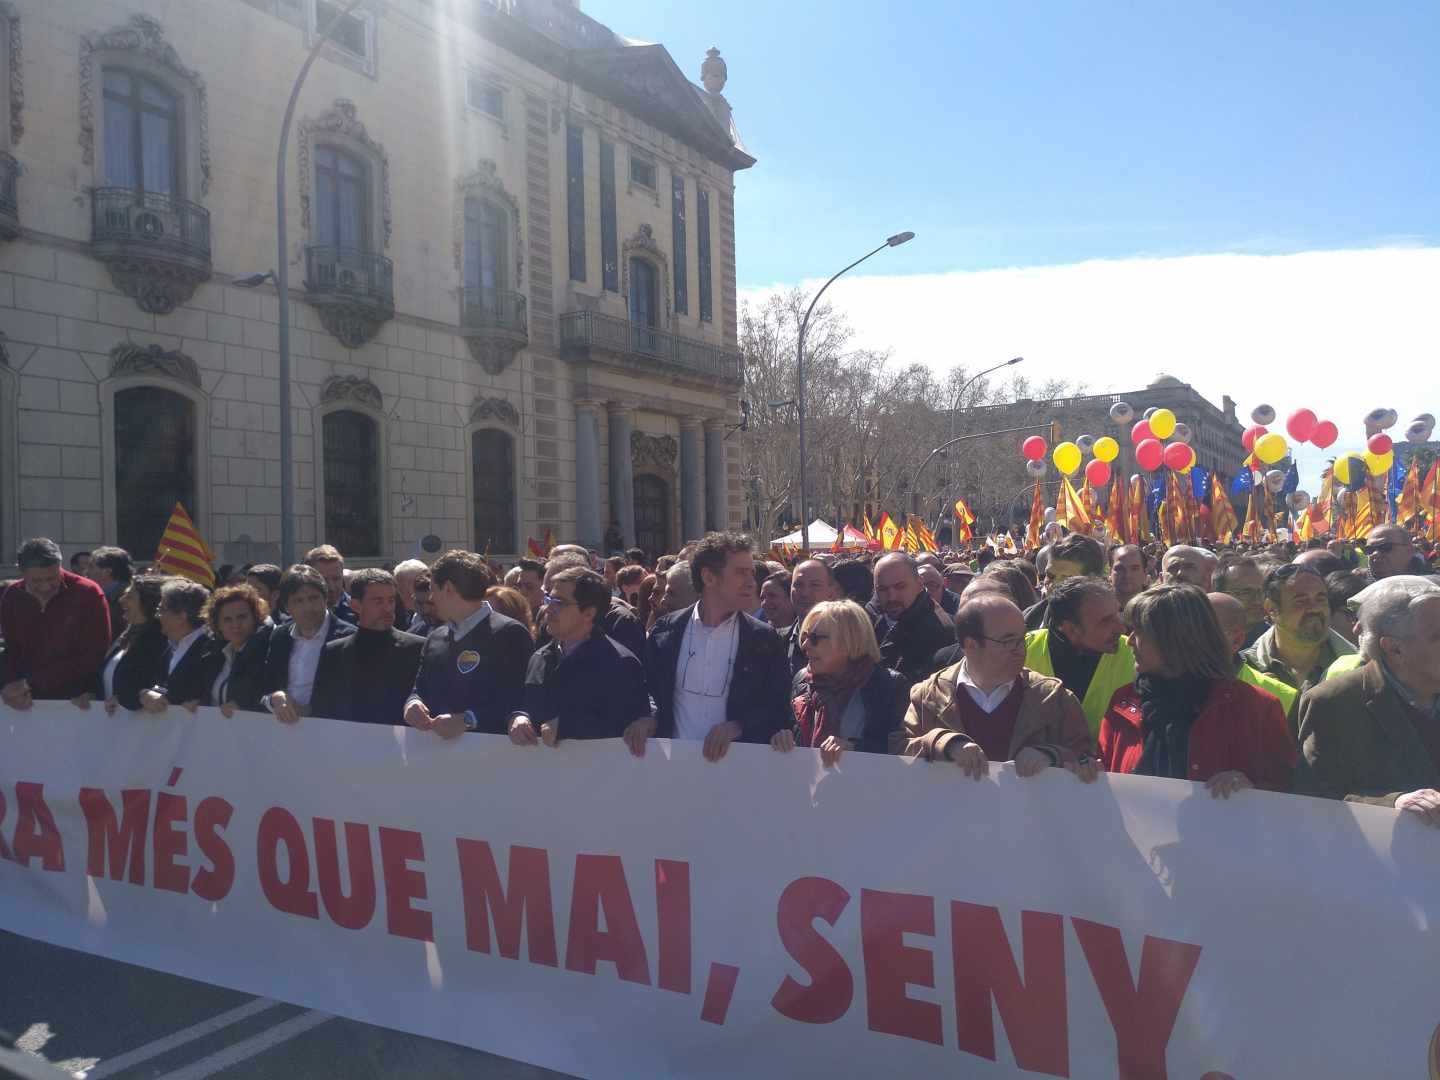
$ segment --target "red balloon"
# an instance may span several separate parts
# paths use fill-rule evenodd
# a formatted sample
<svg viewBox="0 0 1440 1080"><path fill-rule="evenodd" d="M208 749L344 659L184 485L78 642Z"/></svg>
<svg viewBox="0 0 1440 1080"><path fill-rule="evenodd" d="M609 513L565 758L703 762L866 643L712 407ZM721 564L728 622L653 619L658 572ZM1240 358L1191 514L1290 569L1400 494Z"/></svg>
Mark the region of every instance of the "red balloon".
<svg viewBox="0 0 1440 1080"><path fill-rule="evenodd" d="M1242 444L1247 451L1253 451L1255 443L1259 438L1268 433L1268 429L1260 425L1256 425L1246 429L1242 436Z"/></svg>
<svg viewBox="0 0 1440 1080"><path fill-rule="evenodd" d="M1135 452L1137 463L1141 469L1147 472L1151 472L1160 467L1163 461L1165 452L1164 448L1160 442L1152 437L1144 440L1137 445Z"/></svg>
<svg viewBox="0 0 1440 1080"><path fill-rule="evenodd" d="M1308 442L1314 432L1318 422L1317 418L1314 412L1308 409L1299 409L1292 413L1287 420L1286 429L1292 440L1301 443Z"/></svg>
<svg viewBox="0 0 1440 1080"><path fill-rule="evenodd" d="M1190 465L1193 452L1188 444L1173 442L1164 448L1163 457L1164 463L1171 469L1178 472L1184 469Z"/></svg>
<svg viewBox="0 0 1440 1080"><path fill-rule="evenodd" d="M1310 442L1318 448L1323 450L1334 444L1338 439L1338 428L1334 423L1327 420L1318 423L1311 434Z"/></svg>
<svg viewBox="0 0 1440 1080"><path fill-rule="evenodd" d="M1367 444L1369 452L1377 456L1381 456L1392 451L1393 447L1393 442L1391 438L1382 432L1371 436Z"/></svg>
<svg viewBox="0 0 1440 1080"><path fill-rule="evenodd" d="M1022 444L1022 453L1025 459L1031 461L1041 460L1045 457L1048 448L1045 440L1038 435L1027 438Z"/></svg>
<svg viewBox="0 0 1440 1080"><path fill-rule="evenodd" d="M1099 489L1104 487L1111 481L1111 467L1109 463L1093 458L1086 466L1085 472L1086 480L1092 488Z"/></svg>
<svg viewBox="0 0 1440 1080"><path fill-rule="evenodd" d="M1155 439L1147 420L1139 420L1132 428L1131 436L1133 444L1137 446L1145 441Z"/></svg>

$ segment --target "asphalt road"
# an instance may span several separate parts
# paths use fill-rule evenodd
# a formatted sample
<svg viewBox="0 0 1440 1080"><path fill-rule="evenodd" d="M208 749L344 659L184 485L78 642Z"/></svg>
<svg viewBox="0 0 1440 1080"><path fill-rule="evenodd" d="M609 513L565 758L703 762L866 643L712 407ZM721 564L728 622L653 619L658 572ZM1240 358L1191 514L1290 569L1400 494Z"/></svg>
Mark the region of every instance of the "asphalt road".
<svg viewBox="0 0 1440 1080"><path fill-rule="evenodd" d="M564 1075L448 1043L405 1034L45 944L0 931L0 1028L18 1038L20 1048L40 1055L63 1070L93 1080L116 1076L127 1080L200 1080L211 1077L239 1080L421 1076L438 1080L461 1077L488 1080L553 1080Z"/></svg>

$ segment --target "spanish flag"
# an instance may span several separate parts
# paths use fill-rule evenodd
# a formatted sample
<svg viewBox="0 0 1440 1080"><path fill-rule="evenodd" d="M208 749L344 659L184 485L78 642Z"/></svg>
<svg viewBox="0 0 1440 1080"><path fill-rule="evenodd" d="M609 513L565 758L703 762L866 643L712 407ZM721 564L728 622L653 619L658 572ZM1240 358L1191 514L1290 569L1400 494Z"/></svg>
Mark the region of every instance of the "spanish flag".
<svg viewBox="0 0 1440 1080"><path fill-rule="evenodd" d="M903 532L900 528L889 516L887 512L883 512L877 531L883 550L899 550L901 546L901 540Z"/></svg>
<svg viewBox="0 0 1440 1080"><path fill-rule="evenodd" d="M956 530L955 535L957 543L968 542L973 539L973 532L971 527L975 521L975 516L963 499L957 499L954 505L954 512L956 520Z"/></svg>
<svg viewBox="0 0 1440 1080"><path fill-rule="evenodd" d="M1038 480L1035 485L1030 516L1026 534L1026 543L1029 548L1036 549L1040 548L1042 527L1044 523L1044 507L1040 484Z"/></svg>
<svg viewBox="0 0 1440 1080"><path fill-rule="evenodd" d="M155 560L156 566L169 574L180 576L196 581L208 588L214 588L216 583L212 562L214 557L182 504L177 501L163 533Z"/></svg>
<svg viewBox="0 0 1440 1080"><path fill-rule="evenodd" d="M1093 530L1093 524L1080 496L1067 478L1062 477L1062 488L1057 501L1056 521L1071 531L1088 534Z"/></svg>

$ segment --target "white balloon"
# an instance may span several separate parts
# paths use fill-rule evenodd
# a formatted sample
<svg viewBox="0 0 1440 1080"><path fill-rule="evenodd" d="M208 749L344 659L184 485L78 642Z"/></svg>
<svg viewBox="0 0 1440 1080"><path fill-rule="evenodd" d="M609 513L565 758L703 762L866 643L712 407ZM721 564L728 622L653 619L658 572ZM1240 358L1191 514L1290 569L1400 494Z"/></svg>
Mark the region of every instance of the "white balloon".
<svg viewBox="0 0 1440 1080"><path fill-rule="evenodd" d="M1388 426L1387 421L1391 414L1391 410L1384 408L1377 408L1370 411L1364 418L1364 422L1368 429L1373 428L1377 430L1381 430Z"/></svg>
<svg viewBox="0 0 1440 1080"><path fill-rule="evenodd" d="M1417 419L1409 425L1405 433L1406 440L1413 444L1423 444L1428 442L1433 432L1433 425L1429 425Z"/></svg>
<svg viewBox="0 0 1440 1080"><path fill-rule="evenodd" d="M1056 515L1056 511L1054 507L1047 507L1044 512L1044 519L1046 523L1050 523L1054 521Z"/></svg>
<svg viewBox="0 0 1440 1080"><path fill-rule="evenodd" d="M1047 467L1045 461L1041 460L1026 461L1026 468L1028 473L1031 477L1038 478L1043 477L1046 473Z"/></svg>
<svg viewBox="0 0 1440 1080"><path fill-rule="evenodd" d="M1134 419L1134 410L1128 403L1122 402L1117 402L1110 407L1109 414L1112 421L1121 425L1128 424Z"/></svg>
<svg viewBox="0 0 1440 1080"><path fill-rule="evenodd" d="M1077 447L1081 450L1082 454L1092 454L1095 437L1088 435L1082 435L1075 440Z"/></svg>
<svg viewBox="0 0 1440 1080"><path fill-rule="evenodd" d="M1276 469L1271 469L1265 475L1265 484L1272 494L1278 494L1284 486L1286 474L1280 470Z"/></svg>
<svg viewBox="0 0 1440 1080"><path fill-rule="evenodd" d="M1150 407L1145 410L1142 417L1143 419L1148 420L1159 410L1159 407Z"/></svg>
<svg viewBox="0 0 1440 1080"><path fill-rule="evenodd" d="M1132 488L1137 483L1142 481L1142 474L1137 473L1130 476L1130 484Z"/></svg>
<svg viewBox="0 0 1440 1080"><path fill-rule="evenodd" d="M1267 404L1261 404L1252 410L1251 418L1255 425L1267 426L1275 421L1276 417L1276 412L1274 408Z"/></svg>
<svg viewBox="0 0 1440 1080"><path fill-rule="evenodd" d="M1288 495L1286 501L1289 508L1294 511L1299 512L1304 510L1311 504L1311 498L1308 493L1302 490L1297 490Z"/></svg>
<svg viewBox="0 0 1440 1080"><path fill-rule="evenodd" d="M1193 437L1192 429L1186 424L1182 422L1176 424L1172 437L1172 441L1189 444Z"/></svg>

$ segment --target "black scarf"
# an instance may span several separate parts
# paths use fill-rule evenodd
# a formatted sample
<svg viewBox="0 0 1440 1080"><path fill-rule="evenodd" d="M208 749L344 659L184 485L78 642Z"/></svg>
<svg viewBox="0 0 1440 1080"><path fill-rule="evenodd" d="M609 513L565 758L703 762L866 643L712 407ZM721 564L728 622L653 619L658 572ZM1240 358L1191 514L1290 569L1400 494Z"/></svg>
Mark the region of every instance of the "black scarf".
<svg viewBox="0 0 1440 1080"><path fill-rule="evenodd" d="M1135 680L1142 716L1143 750L1135 774L1188 780L1188 746L1191 727L1210 694L1213 679L1193 674L1170 677L1153 674L1139 674Z"/></svg>
<svg viewBox="0 0 1440 1080"><path fill-rule="evenodd" d="M1049 635L1049 647L1050 657L1055 676L1060 679L1064 687L1072 692L1079 700L1084 701L1103 654L1080 649L1073 645L1057 627L1051 627Z"/></svg>

